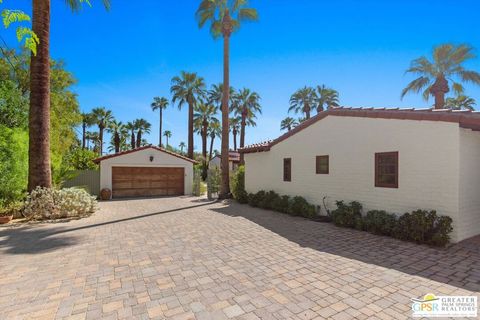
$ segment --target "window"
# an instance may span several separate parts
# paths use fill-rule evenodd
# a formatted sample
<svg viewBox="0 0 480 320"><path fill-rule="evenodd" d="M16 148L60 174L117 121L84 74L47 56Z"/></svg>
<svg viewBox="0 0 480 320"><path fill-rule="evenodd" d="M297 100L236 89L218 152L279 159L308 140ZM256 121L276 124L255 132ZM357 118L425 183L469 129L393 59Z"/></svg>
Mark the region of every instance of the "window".
<svg viewBox="0 0 480 320"><path fill-rule="evenodd" d="M325 155L321 156L316 156L316 174L329 174L329 157L328 155Z"/></svg>
<svg viewBox="0 0 480 320"><path fill-rule="evenodd" d="M382 153L375 153L375 187L398 188L398 152L386 152Z"/></svg>
<svg viewBox="0 0 480 320"><path fill-rule="evenodd" d="M283 181L291 181L291 158L284 158L283 163Z"/></svg>

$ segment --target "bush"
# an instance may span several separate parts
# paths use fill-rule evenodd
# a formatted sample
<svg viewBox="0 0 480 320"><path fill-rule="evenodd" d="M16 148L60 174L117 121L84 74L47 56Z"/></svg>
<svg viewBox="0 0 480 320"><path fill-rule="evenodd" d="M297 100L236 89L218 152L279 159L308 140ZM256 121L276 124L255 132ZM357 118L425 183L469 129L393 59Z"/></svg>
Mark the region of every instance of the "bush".
<svg viewBox="0 0 480 320"><path fill-rule="evenodd" d="M279 212L288 213L288 212L290 205L290 197L286 195L284 195L273 200L272 205L272 209Z"/></svg>
<svg viewBox="0 0 480 320"><path fill-rule="evenodd" d="M289 214L301 216L308 218L312 218L314 217L316 212L315 207L315 206L308 203L305 198L304 198L300 196L295 196L289 203L288 212Z"/></svg>
<svg viewBox="0 0 480 320"><path fill-rule="evenodd" d="M36 220L65 218L74 217L83 217L93 213L96 209L97 202L95 198L91 196L85 191L81 189L69 188L58 190L38 187L34 190L33 190L27 198L24 209L24 214L27 218Z"/></svg>
<svg viewBox="0 0 480 320"><path fill-rule="evenodd" d="M363 227L361 211L362 210L362 206L359 202L353 201L348 204L348 205L343 202L345 201L336 201L337 208L332 213L332 220L335 225L344 227L360 229Z"/></svg>
<svg viewBox="0 0 480 320"><path fill-rule="evenodd" d="M254 207L259 207L260 204L264 199L266 195L266 192L262 190L254 194L249 194L248 199L249 206L250 205Z"/></svg>
<svg viewBox="0 0 480 320"><path fill-rule="evenodd" d="M194 196L200 196L201 194L201 184L202 180L201 175L201 169L199 169L196 165L194 168L193 184L192 187L192 192Z"/></svg>
<svg viewBox="0 0 480 320"><path fill-rule="evenodd" d="M213 195L218 195L220 189L221 177L220 171L217 167L212 169L208 170L207 179L207 192L209 199L213 197Z"/></svg>
<svg viewBox="0 0 480 320"><path fill-rule="evenodd" d="M247 203L248 201L248 195L245 189L245 170L244 166L240 166L234 174L233 173L232 180L232 192L234 199L235 199L240 203Z"/></svg>
<svg viewBox="0 0 480 320"><path fill-rule="evenodd" d="M363 220L364 224L364 229L369 232L376 234L383 235L392 235L394 229L395 229L397 221L395 214L390 214L383 210L372 210L367 212L367 213Z"/></svg>

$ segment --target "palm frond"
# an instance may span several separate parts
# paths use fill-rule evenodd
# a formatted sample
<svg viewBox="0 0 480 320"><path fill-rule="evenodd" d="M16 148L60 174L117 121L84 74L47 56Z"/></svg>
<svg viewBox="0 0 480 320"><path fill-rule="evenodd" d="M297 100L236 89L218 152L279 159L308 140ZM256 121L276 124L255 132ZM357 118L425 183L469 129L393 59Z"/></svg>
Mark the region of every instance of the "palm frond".
<svg viewBox="0 0 480 320"><path fill-rule="evenodd" d="M401 96L402 100L403 98L407 93L412 92L417 93L421 91L423 89L430 84L431 80L427 77L422 76L412 81L402 90Z"/></svg>
<svg viewBox="0 0 480 320"><path fill-rule="evenodd" d="M480 85L480 73L479 73L475 71L461 70L463 71L458 72L459 75L462 80L466 82L471 82Z"/></svg>
<svg viewBox="0 0 480 320"><path fill-rule="evenodd" d="M256 9L250 8L243 8L238 10L238 20L241 21L257 21L259 17L258 18L258 13Z"/></svg>
<svg viewBox="0 0 480 320"><path fill-rule="evenodd" d="M464 88L461 84L457 82L453 82L452 87L452 88L456 95L459 95L463 94L464 90Z"/></svg>

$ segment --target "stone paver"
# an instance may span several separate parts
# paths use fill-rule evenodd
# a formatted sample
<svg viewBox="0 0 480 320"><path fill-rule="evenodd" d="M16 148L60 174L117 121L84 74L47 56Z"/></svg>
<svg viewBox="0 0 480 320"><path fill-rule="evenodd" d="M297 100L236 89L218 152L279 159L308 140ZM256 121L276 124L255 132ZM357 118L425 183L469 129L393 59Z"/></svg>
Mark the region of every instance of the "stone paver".
<svg viewBox="0 0 480 320"><path fill-rule="evenodd" d="M302 219L233 203L210 203L204 199L184 197L103 202L100 211L86 219L58 223L0 227L0 319L192 319L367 319L375 317L382 319L401 319L410 317L410 299L430 292L440 295L478 295L480 290L480 242L478 238L444 249L436 249Z"/></svg>

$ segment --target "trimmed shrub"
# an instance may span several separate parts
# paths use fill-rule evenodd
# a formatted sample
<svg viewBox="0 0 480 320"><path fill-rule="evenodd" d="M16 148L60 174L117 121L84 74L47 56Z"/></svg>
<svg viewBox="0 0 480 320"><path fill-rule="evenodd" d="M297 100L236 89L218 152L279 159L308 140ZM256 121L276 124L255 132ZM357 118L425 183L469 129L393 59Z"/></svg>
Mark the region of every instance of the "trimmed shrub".
<svg viewBox="0 0 480 320"><path fill-rule="evenodd" d="M432 236L428 241L429 244L437 246L444 246L449 243L450 239L450 234L453 230L452 223L453 222L451 218L447 216L440 216L436 220Z"/></svg>
<svg viewBox="0 0 480 320"><path fill-rule="evenodd" d="M29 219L37 220L52 219L75 217L83 217L93 213L96 209L97 202L95 198L91 196L85 191L81 189L69 188L58 190L38 187L29 194L25 203L23 214Z"/></svg>
<svg viewBox="0 0 480 320"><path fill-rule="evenodd" d="M362 211L362 206L359 202L355 201L350 202L348 205L343 202L345 201L336 201L337 209L333 210L331 214L332 216L332 220L335 225L344 227L362 229L363 226L361 220L362 220L361 209Z"/></svg>
<svg viewBox="0 0 480 320"><path fill-rule="evenodd" d="M211 199L214 195L218 195L220 189L221 177L220 171L218 168L208 169L207 180L207 194L209 199Z"/></svg>
<svg viewBox="0 0 480 320"><path fill-rule="evenodd" d="M302 216L308 218L312 218L315 216L316 210L315 211L315 206L308 203L305 198L304 198L300 196L296 196L290 201L288 209L288 213L292 215Z"/></svg>
<svg viewBox="0 0 480 320"><path fill-rule="evenodd" d="M266 192L262 190L254 194L249 194L248 199L248 204L254 207L258 207L265 197L266 193Z"/></svg>
<svg viewBox="0 0 480 320"><path fill-rule="evenodd" d="M192 194L195 196L200 196L201 194L201 185L202 181L201 172L202 174L201 169L200 169L196 166L194 166L194 172L192 190Z"/></svg>
<svg viewBox="0 0 480 320"><path fill-rule="evenodd" d="M245 170L244 166L240 166L235 173L232 178L232 192L234 199L235 199L240 203L247 203L248 201L248 195L245 189Z"/></svg>
<svg viewBox="0 0 480 320"><path fill-rule="evenodd" d="M266 193L264 198L259 202L259 207L265 209L273 209L273 204L276 200L277 199L281 198L280 197L277 193L273 191L270 191Z"/></svg>
<svg viewBox="0 0 480 320"><path fill-rule="evenodd" d="M286 195L284 195L273 200L272 205L272 209L279 212L288 213L288 212L290 205L290 197Z"/></svg>
<svg viewBox="0 0 480 320"><path fill-rule="evenodd" d="M395 229L397 221L395 214L390 214L383 210L372 210L367 212L366 216L363 218L364 224L364 230L375 234L382 235L392 235L394 229Z"/></svg>

